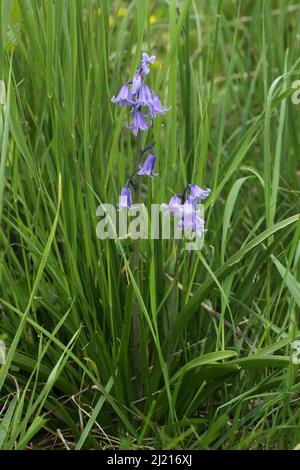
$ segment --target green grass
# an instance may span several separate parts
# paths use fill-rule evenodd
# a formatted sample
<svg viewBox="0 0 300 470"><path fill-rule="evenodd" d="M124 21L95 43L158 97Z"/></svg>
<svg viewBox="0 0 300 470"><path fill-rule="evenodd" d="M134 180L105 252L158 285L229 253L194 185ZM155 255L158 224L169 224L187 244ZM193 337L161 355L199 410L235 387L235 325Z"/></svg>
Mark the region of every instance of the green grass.
<svg viewBox="0 0 300 470"><path fill-rule="evenodd" d="M6 82L7 106L0 105L0 338L8 345L6 362L0 369L0 449L114 449L293 449L300 443L299 368L291 362L291 343L299 336L300 280L300 159L300 107L292 103L292 83L300 77L299 41L300 27L300 7L294 0L173 0L141 1L77 0L2 0L0 18L0 79ZM148 82L171 110L142 137L142 144L155 144L159 175L148 187L143 182L142 197L145 202L148 190L153 202L165 203L189 181L213 189L205 207L207 230L201 253L183 251L175 240L141 241L139 277L132 263L133 241L98 240L96 236L96 209L100 202L117 202L120 189L135 167L136 140L126 128L127 113L110 102L122 83L132 76L144 50L159 57L158 67L152 67ZM132 318L134 302L138 302L140 322L142 398L135 375Z"/></svg>

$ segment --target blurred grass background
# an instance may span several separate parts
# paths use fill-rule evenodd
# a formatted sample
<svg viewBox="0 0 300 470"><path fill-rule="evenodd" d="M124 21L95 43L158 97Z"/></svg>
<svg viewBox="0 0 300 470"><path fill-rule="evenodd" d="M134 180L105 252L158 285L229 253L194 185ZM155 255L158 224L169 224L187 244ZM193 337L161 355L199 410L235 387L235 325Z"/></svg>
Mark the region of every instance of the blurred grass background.
<svg viewBox="0 0 300 470"><path fill-rule="evenodd" d="M0 449L46 448L257 449L291 449L300 443L298 366L290 362L291 344L298 336L300 299L299 188L300 174L299 107L292 102L293 82L299 79L300 7L294 0L168 0L120 1L98 0L1 0L0 77L6 84L7 102L0 106L0 244L0 337L7 345L6 363L0 368ZM100 201L117 203L120 189L135 167L136 139L124 128L129 116L110 102L123 82L131 78L144 50L158 57L146 80L171 110L165 117L158 118L141 143L155 144L160 176L142 188L142 196L158 203L167 202L174 192L180 192L188 181L213 189L205 208L207 231L203 251L188 253L173 241L159 240L141 243L140 283L137 287L131 267L132 241L99 241L96 236L96 209ZM140 310L144 396L137 401L131 321L134 296L139 298Z"/></svg>

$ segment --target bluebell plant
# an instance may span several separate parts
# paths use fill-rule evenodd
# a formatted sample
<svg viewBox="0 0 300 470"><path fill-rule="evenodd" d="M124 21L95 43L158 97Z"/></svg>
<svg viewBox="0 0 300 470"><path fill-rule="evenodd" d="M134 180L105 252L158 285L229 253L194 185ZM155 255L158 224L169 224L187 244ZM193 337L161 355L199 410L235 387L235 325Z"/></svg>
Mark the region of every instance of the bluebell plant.
<svg viewBox="0 0 300 470"><path fill-rule="evenodd" d="M132 80L124 83L117 95L112 98L112 102L121 106L130 108L131 123L125 127L132 130L135 137L139 137L141 132L145 132L152 126L152 119L154 119L159 115L164 115L171 108L164 108L158 96L148 86L145 82L145 77L149 74L150 69L149 65L155 62L155 56L150 56L146 53L143 53L140 65L136 71ZM161 207L166 213L179 217L179 226L184 230L189 230L198 234L202 234L205 230L205 224L203 218L200 217L197 208L198 203L208 197L210 193L210 189L203 189L194 184L186 184L183 194L175 194L171 199L168 205L164 203ZM142 150L140 147L140 137L137 140L137 157L136 168L133 174L127 180L125 185L121 191L119 209L132 207L132 192L130 186L134 189L139 188L138 199L141 197L140 189L141 184L137 185L133 179L135 175L140 179L142 176L153 177L157 176L155 169L157 159L153 145L149 145ZM135 353L135 374L138 387L138 396L141 397L143 392L141 361L141 345L140 341L141 335L140 329L139 306L136 298L133 307L133 345ZM133 255L133 268L137 276L137 283L139 278L139 247L138 240L135 241ZM142 164L140 158L147 155Z"/></svg>
<svg viewBox="0 0 300 470"><path fill-rule="evenodd" d="M118 104L122 107L131 107L131 124L126 127L133 131L134 136L138 136L140 131L145 132L151 127L152 123L150 118L154 119L159 115L163 115L171 108L164 108L161 103L159 97L145 84L144 80L150 71L149 64L155 63L155 56L150 56L146 53L143 53L141 63L134 75L133 80L124 83L117 96L112 98L112 102ZM211 193L210 189L203 189L195 184L187 184L183 194L175 194L171 199L168 205L163 203L161 207L166 214L180 217L179 226L185 230L190 230L199 234L205 231L204 225L204 220L198 216L197 204L208 197ZM127 180L125 187L121 191L119 207L132 207L132 194L129 185L136 186L132 179L135 174L139 176L148 176L153 177L159 174L155 173L156 158L154 147L150 145L143 150L138 149L139 159L148 151L151 151L143 163L138 163L138 167L132 177Z"/></svg>
<svg viewBox="0 0 300 470"><path fill-rule="evenodd" d="M145 77L149 74L150 70L149 65L155 62L155 56L150 56L146 53L143 53L141 62L139 67L134 74L133 80L123 84L117 96L112 98L112 102L118 104L122 107L130 107L131 123L126 127L132 131L135 137L139 136L140 131L145 132L152 126L152 119L154 119L159 115L163 115L169 110L162 106L159 98L144 82ZM152 177L158 176L155 172L156 160L157 159L153 145L148 146L141 150L140 145L140 140L138 137L137 142L137 158L136 169L132 176L127 179L125 186L121 191L119 208L132 208L132 193L130 187L131 185L135 190L136 186L133 178L136 173L139 179L143 176ZM138 396L141 397L143 392L141 360L141 355L139 306L136 298L133 304L133 345L135 353L135 373L138 389ZM138 283L139 271L139 240L135 241L133 255L133 269L136 273ZM139 183L138 188L138 201L141 195L141 186ZM148 152L150 152L142 164L140 159Z"/></svg>
<svg viewBox="0 0 300 470"><path fill-rule="evenodd" d="M133 131L133 135L137 137L140 131L145 132L152 126L152 120L159 115L163 115L171 108L164 108L161 103L159 98L144 82L145 77L149 74L150 70L149 64L155 63L156 56L150 56L146 53L143 53L141 63L134 75L133 80L124 83L117 96L113 96L112 102L118 104L122 107L130 107L131 120L131 124L127 125L127 128ZM151 150L151 152L147 157L143 164L139 163L136 172L138 176L148 176L153 177L159 175L155 173L156 157L153 146L149 146L142 150L138 149L139 159L146 151ZM128 195L128 203L130 208L132 204L131 192L127 185L121 192L121 197L124 197L125 193Z"/></svg>
<svg viewBox="0 0 300 470"><path fill-rule="evenodd" d="M147 131L151 126L152 122L149 116L153 119L159 115L163 115L171 108L164 108L161 103L159 97L145 84L144 80L150 71L149 64L155 63L155 56L150 56L146 53L143 53L141 63L134 75L133 80L124 83L117 96L112 98L112 102L118 104L122 107L130 107L132 122L126 127L133 131L134 136L138 136L140 131ZM205 231L205 224L203 219L198 215L197 205L211 194L211 189L203 189L195 184L187 184L183 194L175 194L171 199L168 205L162 203L161 208L168 214L179 217L179 226L185 230L190 230L199 234ZM148 176L153 177L159 175L155 173L156 157L154 147L150 145L143 150L138 149L139 159L148 151L151 151L143 163L138 163L138 167L135 172L139 176ZM119 206L130 208L132 205L132 195L129 185L134 183L132 179L134 175L127 180L125 187L121 190L121 202Z"/></svg>

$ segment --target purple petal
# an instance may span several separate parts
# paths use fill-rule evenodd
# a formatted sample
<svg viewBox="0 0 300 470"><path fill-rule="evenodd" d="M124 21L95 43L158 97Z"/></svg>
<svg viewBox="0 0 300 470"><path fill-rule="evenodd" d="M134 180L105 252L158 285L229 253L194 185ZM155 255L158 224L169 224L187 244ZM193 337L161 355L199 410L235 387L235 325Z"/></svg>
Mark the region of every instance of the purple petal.
<svg viewBox="0 0 300 470"><path fill-rule="evenodd" d="M171 109L172 108L164 108L161 103L158 96L154 94L152 96L152 100L149 107L152 118L156 118L157 113L158 114L163 115Z"/></svg>
<svg viewBox="0 0 300 470"><path fill-rule="evenodd" d="M152 102L152 92L150 88L146 85L143 82L142 84L139 91L138 100L141 105L146 106L150 106Z"/></svg>
<svg viewBox="0 0 300 470"><path fill-rule="evenodd" d="M191 199L199 202L202 200L206 199L211 193L211 191L209 188L205 189L203 189L198 186L194 184L190 184L189 186L188 184L190 191L190 195Z"/></svg>
<svg viewBox="0 0 300 470"><path fill-rule="evenodd" d="M130 208L132 205L132 196L130 188L124 187L121 191L120 197L119 208Z"/></svg>
<svg viewBox="0 0 300 470"><path fill-rule="evenodd" d="M122 106L131 106L132 104L132 94L130 89L128 85L126 84L124 85L123 85L117 97L113 96L111 100L114 103L119 104Z"/></svg>
<svg viewBox="0 0 300 470"><path fill-rule="evenodd" d="M139 169L138 175L156 176L159 174L155 174L154 171L156 163L156 155L154 154L150 154L146 159L143 165L139 165L140 171Z"/></svg>
<svg viewBox="0 0 300 470"><path fill-rule="evenodd" d="M167 212L165 213L168 213L174 215L179 215L181 214L182 206L181 201L182 203L182 199L180 195L175 194L171 199L168 205L164 204L161 205L161 208Z"/></svg>
<svg viewBox="0 0 300 470"><path fill-rule="evenodd" d="M134 110L133 113L133 122L126 128L133 130L134 135L137 136L139 130L143 131L147 131L151 124L146 122L145 117L139 110Z"/></svg>
<svg viewBox="0 0 300 470"><path fill-rule="evenodd" d="M137 94L141 86L142 82L142 78L139 70L137 70L134 76L133 80L132 89L132 93L133 95Z"/></svg>
<svg viewBox="0 0 300 470"><path fill-rule="evenodd" d="M141 65L141 70L143 74L143 75L147 75L150 71L149 67L148 66L149 63L154 63L156 59L156 57L154 56L148 57L150 56L146 53L143 53Z"/></svg>

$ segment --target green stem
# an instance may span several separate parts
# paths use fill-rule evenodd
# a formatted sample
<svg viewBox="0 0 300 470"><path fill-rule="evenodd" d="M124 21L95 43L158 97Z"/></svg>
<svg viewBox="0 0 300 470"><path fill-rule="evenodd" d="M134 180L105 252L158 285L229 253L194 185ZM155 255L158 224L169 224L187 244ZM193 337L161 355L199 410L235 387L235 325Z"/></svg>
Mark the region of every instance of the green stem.
<svg viewBox="0 0 300 470"><path fill-rule="evenodd" d="M135 375L137 387L137 399L142 398L143 394L142 367L142 361L141 338L141 329L140 308L137 297L134 295L133 303L132 318L133 338L134 360L134 365ZM138 288L140 288L140 239L134 240L133 259L132 258L133 266L133 271L136 281ZM138 168L140 162L141 146L141 139L138 133L137 142L137 146L136 167ZM141 178L142 177L138 176L137 186L138 184L137 193L137 199L138 203L141 203Z"/></svg>
<svg viewBox="0 0 300 470"><path fill-rule="evenodd" d="M173 286L173 290L171 298L171 302L169 308L169 336L167 356L169 365L172 361L172 358L175 351L175 345L174 328L176 321L176 315L178 311L179 297L178 287L179 279L179 273L181 256L182 244L182 240L175 240L175 257Z"/></svg>

